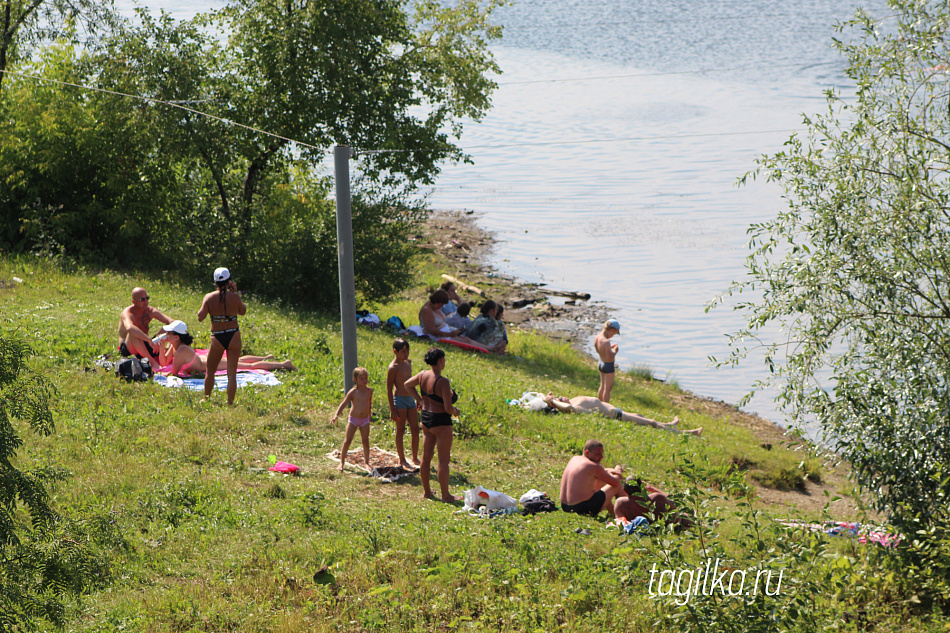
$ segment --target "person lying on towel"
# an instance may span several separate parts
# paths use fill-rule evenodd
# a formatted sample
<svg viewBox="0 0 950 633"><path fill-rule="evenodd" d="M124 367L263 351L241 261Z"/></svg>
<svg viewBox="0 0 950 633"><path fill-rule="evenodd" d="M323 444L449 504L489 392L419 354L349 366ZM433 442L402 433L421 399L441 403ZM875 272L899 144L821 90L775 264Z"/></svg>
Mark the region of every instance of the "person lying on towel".
<svg viewBox="0 0 950 633"><path fill-rule="evenodd" d="M204 375L207 370L206 362L207 350L194 350L191 346L194 337L189 334L187 325L179 319L162 327L160 335L156 337L159 347L159 359L162 370L157 373L187 378L196 375ZM246 355L239 358L238 369L286 370L293 371L297 369L290 360L275 362L272 355L264 356L254 356Z"/></svg>

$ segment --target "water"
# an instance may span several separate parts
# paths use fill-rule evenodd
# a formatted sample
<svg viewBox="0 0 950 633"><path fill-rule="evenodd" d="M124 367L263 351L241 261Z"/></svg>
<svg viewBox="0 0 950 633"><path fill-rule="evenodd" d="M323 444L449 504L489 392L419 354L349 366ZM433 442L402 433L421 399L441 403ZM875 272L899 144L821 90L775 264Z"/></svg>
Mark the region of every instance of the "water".
<svg viewBox="0 0 950 633"><path fill-rule="evenodd" d="M849 92L840 57L830 47L834 24L854 14L852 0L809 0L804 2L668 0L523 0L498 12L506 37L492 50L504 71L491 113L481 123L468 125L461 144L476 164L448 166L430 194L432 207L476 210L480 224L499 239L491 263L503 272L560 289L584 291L608 305L621 324L619 367L642 364L698 394L736 403L766 371L758 359L727 371L710 368L708 356L727 356L726 335L741 327L741 317L726 307L705 313L704 305L745 275L746 229L752 223L770 218L784 207L778 187L761 182L738 189L736 179L754 167L755 156L778 151L793 130L802 130L802 113L823 111L826 88ZM150 3L182 19L222 3ZM768 394L745 407L783 424ZM884 1L863 4L881 15Z"/></svg>
<svg viewBox="0 0 950 633"><path fill-rule="evenodd" d="M831 47L832 25L854 14L850 3L819 0L798 4L774 2L611 2L534 0L520 3L498 15L506 26L504 43L493 50L504 71L491 113L480 124L468 126L462 143L476 164L447 167L430 197L434 208L467 208L479 213L480 223L500 240L492 263L503 272L561 289L589 292L593 300L604 301L622 324L618 362L623 369L640 363L696 393L736 403L766 371L759 358L735 368L714 370L707 357L727 357L726 335L741 327L741 316L725 306L706 313L705 304L744 277L748 225L773 217L784 205L779 187L761 182L739 189L736 179L755 167L755 156L778 151L793 130L802 130L802 114L824 110L824 90L850 91L842 72L843 62ZM755 397L746 408L785 424L769 393Z"/></svg>

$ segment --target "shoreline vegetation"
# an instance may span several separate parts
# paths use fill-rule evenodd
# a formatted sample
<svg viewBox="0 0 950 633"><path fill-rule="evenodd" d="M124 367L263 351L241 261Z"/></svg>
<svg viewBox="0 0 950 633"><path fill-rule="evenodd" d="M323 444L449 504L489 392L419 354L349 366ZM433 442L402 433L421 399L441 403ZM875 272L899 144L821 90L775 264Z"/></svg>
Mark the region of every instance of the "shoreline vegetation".
<svg viewBox="0 0 950 633"><path fill-rule="evenodd" d="M0 323L5 335L21 336L35 349L29 366L55 384L55 433L45 438L22 428L19 468L62 467L70 476L48 484L54 509L91 527L105 521L111 536L87 541L107 562L95 590L68 604L66 630L219 631L432 631L487 630L654 631L658 623L699 631L730 619L768 616L788 630L810 630L798 614L807 600L811 622L832 622L868 594L856 584L878 573L875 550L854 541L784 528L779 521L866 520L841 466L833 466L765 420L635 373L619 372L611 403L665 423L679 415L681 428L705 427L700 439L587 415L543 415L506 404L526 391L595 394L599 378L592 358L570 346L585 342L587 322L599 328L604 313L588 306L553 306L537 300L527 308L506 310L511 338L508 356L483 355L449 348L446 373L459 395L449 486L456 496L477 485L518 497L533 487L556 499L560 474L591 436L605 442L606 460L663 489L698 525L683 532L659 523L641 535L623 535L604 520L557 513L484 519L470 517L451 505L423 500L418 475L387 484L356 471L336 471L343 429L329 421L343 393L339 316L282 307L246 295L247 314L240 322L245 353L291 358L300 371L279 374L282 386L239 389L234 408L218 392L207 402L198 393L123 382L94 364L97 356L115 350L115 325L133 287L141 285L164 314L192 323L198 346L209 336L193 319L202 293L163 276L86 269L27 257L0 257ZM436 214L416 238L419 256L418 284L389 302L361 305L385 319L395 314L410 326L428 290L449 274L508 304L542 291L495 275L478 256L492 245L465 214ZM713 561L734 569L785 568L781 593L742 598L719 595L651 595L649 569L679 570ZM393 334L359 327L359 358L375 391L370 439L373 456L394 452L394 428L384 399ZM912 607L889 602L877 606L877 622L900 623ZM427 342L410 339L414 371L422 368ZM277 460L300 466L300 476L278 475L267 470ZM844 582L832 592L820 583Z"/></svg>

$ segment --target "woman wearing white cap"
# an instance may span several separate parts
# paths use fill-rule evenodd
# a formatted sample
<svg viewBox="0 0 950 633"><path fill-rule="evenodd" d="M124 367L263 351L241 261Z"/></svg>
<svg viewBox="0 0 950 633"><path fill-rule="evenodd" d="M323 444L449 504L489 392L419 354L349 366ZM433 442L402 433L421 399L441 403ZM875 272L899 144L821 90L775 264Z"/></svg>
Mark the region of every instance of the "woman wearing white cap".
<svg viewBox="0 0 950 633"><path fill-rule="evenodd" d="M206 315L211 315L211 342L207 359L207 370L205 380L205 398L210 397L213 390L215 373L223 355L227 350L227 372L228 380L227 393L228 405L233 404L237 389L236 376L242 346L240 331L238 327L238 316L246 315L246 308L227 268L219 268L214 271L214 281L219 291L206 294L197 316L199 321L203 321Z"/></svg>
<svg viewBox="0 0 950 633"><path fill-rule="evenodd" d="M187 325L179 319L162 328L162 334L153 341L159 344L161 369L158 373L186 378L198 374L206 374L207 370L206 360L208 352L204 350L194 350L191 346L194 338L188 333ZM275 362L272 355L262 356L240 356L237 369L259 369L271 371L280 370L293 371L297 369L291 361ZM163 345L161 338L168 344Z"/></svg>

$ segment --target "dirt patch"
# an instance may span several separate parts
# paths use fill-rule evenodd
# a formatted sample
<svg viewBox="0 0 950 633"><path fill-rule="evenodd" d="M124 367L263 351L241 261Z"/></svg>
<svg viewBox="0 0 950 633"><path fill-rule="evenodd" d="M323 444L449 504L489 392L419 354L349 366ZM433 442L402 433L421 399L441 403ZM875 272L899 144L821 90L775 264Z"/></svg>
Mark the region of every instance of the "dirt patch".
<svg viewBox="0 0 950 633"><path fill-rule="evenodd" d="M373 468L382 469L398 469L400 465L399 456L374 446L370 447L370 463L368 466L365 461L362 447L357 447L355 450L352 446L348 451L345 466L354 469L359 472L371 472ZM327 455L327 458L338 465L340 457L340 450L335 450Z"/></svg>

